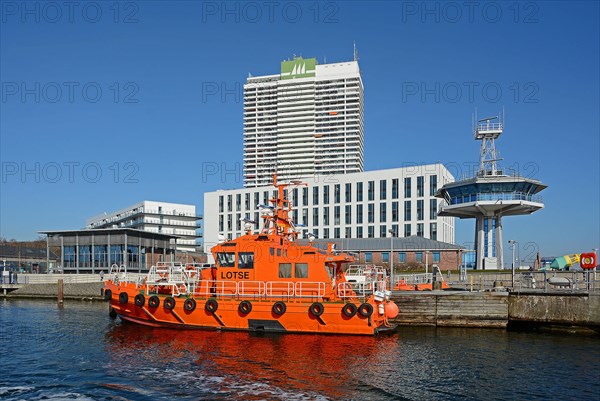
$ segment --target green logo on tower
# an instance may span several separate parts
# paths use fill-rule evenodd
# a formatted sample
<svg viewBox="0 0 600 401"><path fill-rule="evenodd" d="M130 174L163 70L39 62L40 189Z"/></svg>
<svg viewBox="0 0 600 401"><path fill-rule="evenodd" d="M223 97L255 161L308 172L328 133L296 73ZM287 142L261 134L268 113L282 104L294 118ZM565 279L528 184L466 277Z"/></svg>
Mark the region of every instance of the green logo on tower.
<svg viewBox="0 0 600 401"><path fill-rule="evenodd" d="M302 57L298 57L293 60L289 61L283 61L281 64L281 79L288 79L299 78L314 77L316 69L316 58L302 59Z"/></svg>

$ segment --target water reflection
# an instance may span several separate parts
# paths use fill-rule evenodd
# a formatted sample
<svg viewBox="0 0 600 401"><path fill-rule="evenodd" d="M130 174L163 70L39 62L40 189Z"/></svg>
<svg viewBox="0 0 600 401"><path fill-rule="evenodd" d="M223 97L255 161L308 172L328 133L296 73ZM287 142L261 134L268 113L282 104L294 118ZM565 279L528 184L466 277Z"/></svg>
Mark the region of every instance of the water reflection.
<svg viewBox="0 0 600 401"><path fill-rule="evenodd" d="M124 324L113 328L107 335L112 362L122 364L125 360L128 366L134 366L151 374L143 366L168 366L162 372L171 371L171 377L165 377L166 382L175 377L186 380L204 392L209 391L216 395L240 397L246 399L255 395L260 398L268 394L275 397L280 392L290 392L286 397L316 398L327 397L338 399L354 398L356 388L347 384L364 382L364 374L375 374L390 361L389 349L397 340L393 337L334 336L296 335L260 335L242 332L184 331L145 328ZM178 369L176 374L170 369Z"/></svg>

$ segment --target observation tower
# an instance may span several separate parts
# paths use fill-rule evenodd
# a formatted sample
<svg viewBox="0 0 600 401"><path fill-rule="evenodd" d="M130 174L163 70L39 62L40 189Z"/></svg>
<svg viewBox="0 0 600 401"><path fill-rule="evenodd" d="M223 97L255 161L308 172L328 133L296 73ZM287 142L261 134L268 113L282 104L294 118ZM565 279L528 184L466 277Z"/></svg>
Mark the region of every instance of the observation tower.
<svg viewBox="0 0 600 401"><path fill-rule="evenodd" d="M497 156L495 140L499 138L503 131L503 122L497 116L474 121L474 139L481 141L479 169L473 177L444 185L435 195L445 200L446 204L442 205L438 216L449 216L476 219L475 245L476 253L476 269L497 269L503 267L502 217L530 214L544 207L542 199L538 193L548 187L539 181L521 176L516 173L509 175L498 169L497 162L501 160Z"/></svg>

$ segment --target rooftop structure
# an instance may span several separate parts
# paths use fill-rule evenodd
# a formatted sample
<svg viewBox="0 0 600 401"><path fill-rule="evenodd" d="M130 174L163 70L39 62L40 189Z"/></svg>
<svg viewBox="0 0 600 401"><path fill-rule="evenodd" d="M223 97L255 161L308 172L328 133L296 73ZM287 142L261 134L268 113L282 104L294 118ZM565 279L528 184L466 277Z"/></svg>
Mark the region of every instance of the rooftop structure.
<svg viewBox="0 0 600 401"><path fill-rule="evenodd" d="M161 234L177 236L177 250L181 252L196 252L196 240L201 237L195 233L199 226L198 221L203 218L196 214L196 205L162 202L146 200L109 214L105 213L86 220L86 228L90 229L109 228L131 228Z"/></svg>
<svg viewBox="0 0 600 401"><path fill-rule="evenodd" d="M442 204L439 216L453 216L461 218L476 218L475 244L476 252L476 269L490 269L503 268L502 217L519 215L530 214L544 207L542 199L538 194L547 187L539 181L517 175L507 175L497 167L499 159L497 154L495 140L499 138L503 131L503 122L496 117L478 120L474 125L474 138L481 141L479 169L474 177L446 184L438 192L436 196L445 200L447 204Z"/></svg>

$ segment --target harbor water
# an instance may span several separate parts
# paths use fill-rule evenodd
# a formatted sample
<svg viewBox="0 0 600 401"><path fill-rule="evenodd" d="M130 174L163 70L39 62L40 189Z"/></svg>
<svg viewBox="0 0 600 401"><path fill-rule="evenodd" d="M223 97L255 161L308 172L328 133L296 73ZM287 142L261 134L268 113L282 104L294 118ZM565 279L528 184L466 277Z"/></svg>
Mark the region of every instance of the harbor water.
<svg viewBox="0 0 600 401"><path fill-rule="evenodd" d="M535 399L598 400L600 392L600 337L592 335L511 332L498 329L400 328L396 334L378 337L305 335L261 335L242 332L186 331L148 328L109 319L107 303L68 302L61 308L55 302L28 300L0 300L0 400L147 400L215 400L255 400L270 399L293 400L434 400L441 399L484 400Z"/></svg>

